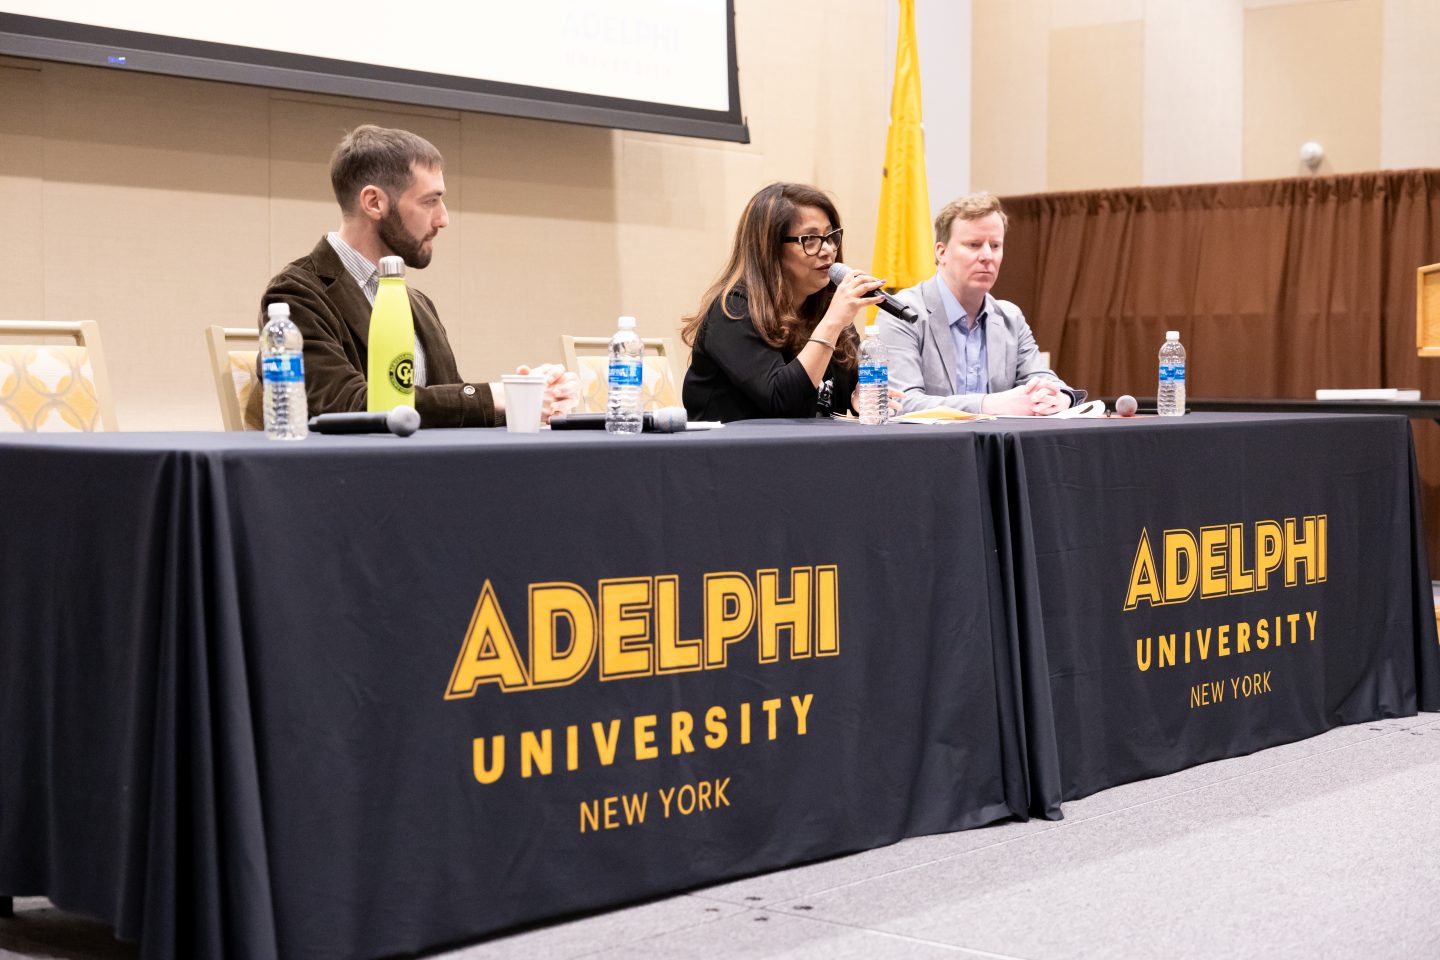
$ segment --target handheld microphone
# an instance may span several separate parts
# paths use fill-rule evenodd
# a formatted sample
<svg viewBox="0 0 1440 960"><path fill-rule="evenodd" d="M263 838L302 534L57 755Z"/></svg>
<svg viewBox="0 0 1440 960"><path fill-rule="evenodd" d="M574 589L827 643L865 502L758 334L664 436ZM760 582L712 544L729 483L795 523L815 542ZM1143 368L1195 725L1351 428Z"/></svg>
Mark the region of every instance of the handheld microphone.
<svg viewBox="0 0 1440 960"><path fill-rule="evenodd" d="M871 295L879 295L882 299L877 306L888 313L910 323L918 321L918 312L913 308L901 302L894 297L882 290L874 290ZM840 262L836 262L831 265L828 272L831 282L838 286L850 273L854 272L852 268Z"/></svg>
<svg viewBox="0 0 1440 960"><path fill-rule="evenodd" d="M643 419L643 429L659 433L683 432L687 430L688 421L687 410L683 407L663 407L649 413L645 413Z"/></svg>
<svg viewBox="0 0 1440 960"><path fill-rule="evenodd" d="M421 425L420 415L412 406L400 405L387 412L346 412L321 414L309 419L309 429L313 432L324 434L356 434L389 432L402 437L411 436Z"/></svg>
<svg viewBox="0 0 1440 960"><path fill-rule="evenodd" d="M666 433L683 432L687 429L687 413L684 407L667 407L643 413L642 428L644 432ZM550 419L551 430L604 430L607 416L602 413L576 413L572 414L555 416Z"/></svg>

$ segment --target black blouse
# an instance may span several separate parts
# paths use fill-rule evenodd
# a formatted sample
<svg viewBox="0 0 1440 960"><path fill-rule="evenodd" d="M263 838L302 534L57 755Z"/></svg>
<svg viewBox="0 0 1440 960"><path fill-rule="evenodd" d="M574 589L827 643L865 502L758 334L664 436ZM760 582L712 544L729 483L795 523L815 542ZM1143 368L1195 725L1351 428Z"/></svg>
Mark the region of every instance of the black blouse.
<svg viewBox="0 0 1440 960"><path fill-rule="evenodd" d="M689 367L684 378L683 402L690 420L730 421L764 418L805 418L850 411L857 375L832 359L819 390L811 382L809 374L789 349L772 347L761 338L751 319L743 290L731 292L728 302L731 313L739 316L737 320L725 315L718 300L712 303L696 334ZM820 402L828 382L828 406Z"/></svg>

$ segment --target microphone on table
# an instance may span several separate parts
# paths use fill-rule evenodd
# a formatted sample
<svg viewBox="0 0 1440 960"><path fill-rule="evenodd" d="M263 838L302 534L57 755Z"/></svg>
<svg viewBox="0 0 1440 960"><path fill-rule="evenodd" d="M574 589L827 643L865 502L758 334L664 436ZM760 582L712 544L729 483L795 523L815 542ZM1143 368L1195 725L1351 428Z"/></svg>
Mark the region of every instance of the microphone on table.
<svg viewBox="0 0 1440 960"><path fill-rule="evenodd" d="M642 428L644 432L666 433L683 432L687 429L687 413L684 407L667 407L643 413ZM549 421L552 430L605 430L606 413L574 413L554 416Z"/></svg>
<svg viewBox="0 0 1440 960"><path fill-rule="evenodd" d="M324 434L342 434L391 433L403 437L411 436L421 425L420 415L414 408L406 405L400 405L388 411L370 412L346 412L321 414L309 419L309 431Z"/></svg>
<svg viewBox="0 0 1440 960"><path fill-rule="evenodd" d="M878 295L883 299L876 306L890 314L911 323L918 321L918 312L882 290L877 289L870 295ZM838 286L854 270L843 263L837 262L831 265L828 271L831 282Z"/></svg>

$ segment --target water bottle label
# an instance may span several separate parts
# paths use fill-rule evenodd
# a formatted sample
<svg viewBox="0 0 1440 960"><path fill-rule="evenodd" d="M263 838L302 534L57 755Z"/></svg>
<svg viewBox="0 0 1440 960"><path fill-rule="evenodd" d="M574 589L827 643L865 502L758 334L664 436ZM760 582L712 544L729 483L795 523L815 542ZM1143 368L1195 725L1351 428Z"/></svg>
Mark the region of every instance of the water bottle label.
<svg viewBox="0 0 1440 960"><path fill-rule="evenodd" d="M1161 364L1159 368L1159 379L1161 383L1171 382L1182 383L1185 381L1185 364Z"/></svg>
<svg viewBox="0 0 1440 960"><path fill-rule="evenodd" d="M302 356L298 354L286 354L266 357L262 358L262 377L265 383L298 383L303 382L303 367Z"/></svg>
<svg viewBox="0 0 1440 960"><path fill-rule="evenodd" d="M611 389L622 387L640 387L642 383L642 367L640 363L632 361L611 360L608 367L608 384Z"/></svg>
<svg viewBox="0 0 1440 960"><path fill-rule="evenodd" d="M864 364L859 367L858 380L859 385L884 385L888 383L888 365Z"/></svg>

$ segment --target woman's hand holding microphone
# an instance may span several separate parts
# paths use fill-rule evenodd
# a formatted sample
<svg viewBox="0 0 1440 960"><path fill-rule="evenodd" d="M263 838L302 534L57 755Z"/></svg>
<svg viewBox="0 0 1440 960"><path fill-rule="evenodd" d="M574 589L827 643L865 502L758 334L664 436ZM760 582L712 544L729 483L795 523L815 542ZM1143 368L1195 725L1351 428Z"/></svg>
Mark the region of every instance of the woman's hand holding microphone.
<svg viewBox="0 0 1440 960"><path fill-rule="evenodd" d="M879 303L882 299L875 294L886 282L858 272L851 272L838 285L825 314L815 328L800 358L811 376L812 381L818 385L829 362L829 354L834 351L846 328L852 326L856 317L863 308Z"/></svg>

